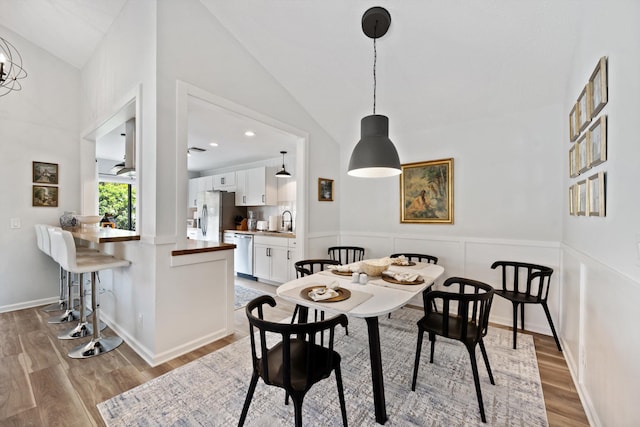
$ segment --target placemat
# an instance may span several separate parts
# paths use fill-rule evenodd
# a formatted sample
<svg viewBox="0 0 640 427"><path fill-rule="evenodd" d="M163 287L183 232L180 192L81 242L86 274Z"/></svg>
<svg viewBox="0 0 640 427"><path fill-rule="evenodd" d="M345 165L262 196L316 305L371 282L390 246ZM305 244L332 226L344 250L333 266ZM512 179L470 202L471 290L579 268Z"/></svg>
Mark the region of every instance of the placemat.
<svg viewBox="0 0 640 427"><path fill-rule="evenodd" d="M324 303L321 301L312 302L304 299L300 296L300 292L304 289L316 285L313 283L308 283L282 292L281 296L299 300L302 305L306 305L310 303L316 306L329 310L335 310L341 312L347 312L361 304L373 296L372 294L366 292L349 289L351 293L351 297L347 300L336 302L328 302ZM318 286L326 286L322 283L317 283ZM339 277L330 273L334 277Z"/></svg>

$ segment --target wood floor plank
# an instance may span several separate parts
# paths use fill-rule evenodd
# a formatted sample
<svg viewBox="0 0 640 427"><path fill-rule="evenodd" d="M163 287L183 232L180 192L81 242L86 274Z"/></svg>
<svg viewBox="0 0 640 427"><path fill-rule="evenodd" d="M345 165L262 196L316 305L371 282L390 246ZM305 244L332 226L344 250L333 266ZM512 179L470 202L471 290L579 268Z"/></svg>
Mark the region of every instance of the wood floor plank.
<svg viewBox="0 0 640 427"><path fill-rule="evenodd" d="M23 362L28 373L34 372L48 367L56 365L61 363L57 350L47 331L46 330L36 329L19 335L20 342L23 350Z"/></svg>
<svg viewBox="0 0 640 427"><path fill-rule="evenodd" d="M19 413L36 407L36 402L33 395L29 381L28 375L22 364L18 355L0 357L0 420L11 417Z"/></svg>

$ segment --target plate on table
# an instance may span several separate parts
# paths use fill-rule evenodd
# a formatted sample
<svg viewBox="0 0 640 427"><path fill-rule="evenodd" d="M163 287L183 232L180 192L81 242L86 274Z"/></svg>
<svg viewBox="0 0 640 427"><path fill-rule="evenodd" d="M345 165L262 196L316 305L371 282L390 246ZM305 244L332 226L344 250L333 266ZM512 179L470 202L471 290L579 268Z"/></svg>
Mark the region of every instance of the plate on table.
<svg viewBox="0 0 640 427"><path fill-rule="evenodd" d="M339 271L336 269L331 269L332 273L337 275L344 276L352 276L352 272L350 271Z"/></svg>
<svg viewBox="0 0 640 427"><path fill-rule="evenodd" d="M400 267L409 266L415 266L416 264L417 263L413 261L409 261L406 263L392 263L392 265L397 266L402 266Z"/></svg>
<svg viewBox="0 0 640 427"><path fill-rule="evenodd" d="M420 278L414 281L404 281L398 280L393 277L386 275L382 275L382 279L387 282L396 284L407 285L417 285L422 284L425 282L423 278Z"/></svg>
<svg viewBox="0 0 640 427"><path fill-rule="evenodd" d="M307 300L315 302L335 302L342 301L347 299L351 296L351 292L347 289L343 288L338 288L334 289L338 294L337 296L330 298L322 300L314 301L308 294L315 289L324 288L326 287L321 285L316 285L312 286L303 289L300 293L301 297Z"/></svg>

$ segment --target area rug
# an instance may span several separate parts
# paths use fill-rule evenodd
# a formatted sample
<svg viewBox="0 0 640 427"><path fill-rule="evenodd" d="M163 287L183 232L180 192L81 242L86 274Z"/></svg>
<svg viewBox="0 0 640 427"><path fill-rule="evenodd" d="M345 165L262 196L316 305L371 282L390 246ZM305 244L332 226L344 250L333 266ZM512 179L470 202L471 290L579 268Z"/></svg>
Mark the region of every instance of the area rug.
<svg viewBox="0 0 640 427"><path fill-rule="evenodd" d="M491 327L485 341L496 384L491 386L478 348L478 364L487 420L487 424L481 423L468 354L463 344L441 338L436 343L434 364L429 363L429 341L425 340L415 393L410 390L417 332L416 320L422 315L417 309L405 308L394 313L391 319L380 317L380 329L388 426L548 426L533 341L529 335L518 336L518 350L511 349L511 331ZM243 339L97 405L100 413L107 426L237 426L251 374L250 344L248 337ZM339 333L334 346L342 356L342 367L348 419L350 426L375 426L366 322L352 317L349 321L349 337ZM293 426L293 405L284 406L284 392L259 380L248 414L246 426ZM307 426L342 426L335 378L331 377L312 387L303 403L303 424Z"/></svg>
<svg viewBox="0 0 640 427"><path fill-rule="evenodd" d="M247 305L250 301L259 296L266 294L263 292L236 284L235 283L234 290L234 309L242 308Z"/></svg>

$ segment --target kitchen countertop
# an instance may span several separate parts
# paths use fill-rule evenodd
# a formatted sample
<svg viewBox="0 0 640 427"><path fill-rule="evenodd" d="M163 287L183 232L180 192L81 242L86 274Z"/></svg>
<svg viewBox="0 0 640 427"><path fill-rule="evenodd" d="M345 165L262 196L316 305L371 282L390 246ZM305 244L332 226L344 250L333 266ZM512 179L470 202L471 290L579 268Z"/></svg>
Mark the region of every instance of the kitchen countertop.
<svg viewBox="0 0 640 427"><path fill-rule="evenodd" d="M74 237L87 241L97 243L120 242L136 240L140 240L140 235L135 231L131 231L111 228L111 227L82 227L71 232Z"/></svg>
<svg viewBox="0 0 640 427"><path fill-rule="evenodd" d="M252 231L230 230L224 230L224 232L231 232L239 234L248 234L256 236L270 236L288 238L294 238L296 237L295 233L291 232L284 232L262 231Z"/></svg>
<svg viewBox="0 0 640 427"><path fill-rule="evenodd" d="M214 251L235 249L236 245L234 244L230 244L214 241L207 241L188 239L187 242L186 247L178 249L173 250L171 253L172 256L188 255L193 254L207 252L212 252Z"/></svg>

